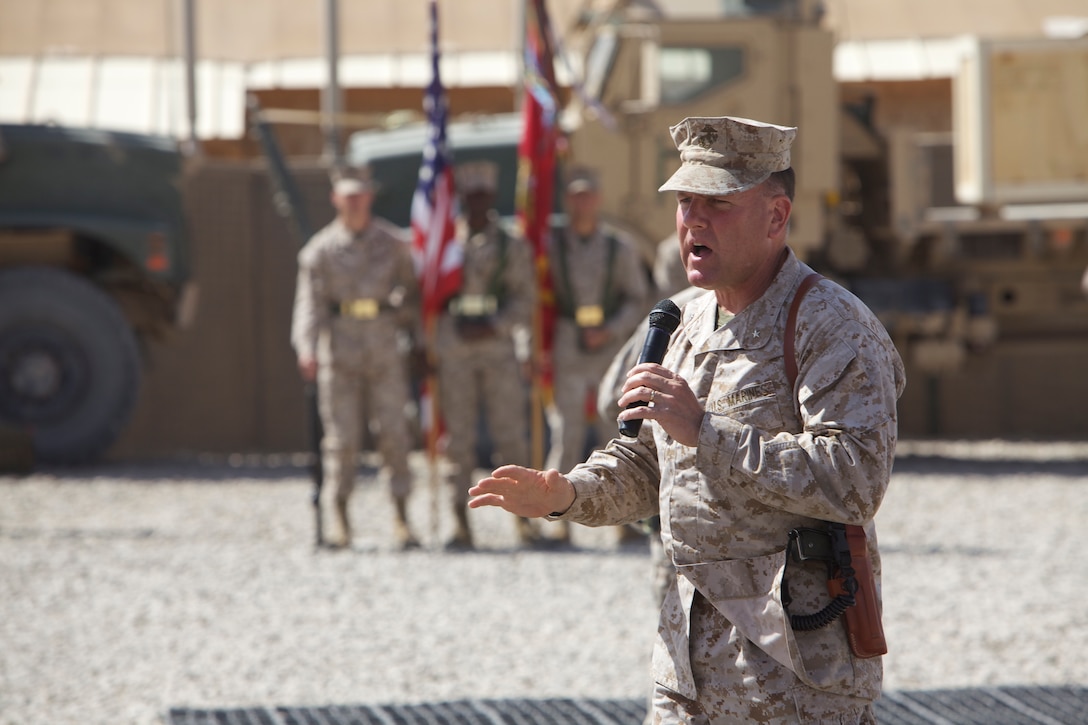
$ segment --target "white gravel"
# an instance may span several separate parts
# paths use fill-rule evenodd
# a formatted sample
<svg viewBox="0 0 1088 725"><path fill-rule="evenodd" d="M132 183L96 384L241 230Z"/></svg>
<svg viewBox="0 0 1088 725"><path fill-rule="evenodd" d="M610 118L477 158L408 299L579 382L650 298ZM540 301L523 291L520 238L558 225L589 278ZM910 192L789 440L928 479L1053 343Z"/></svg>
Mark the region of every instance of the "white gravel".
<svg viewBox="0 0 1088 725"><path fill-rule="evenodd" d="M402 554L391 549L391 505L365 466L352 507L359 534L351 552L314 552L308 476L297 457L238 457L48 470L24 478L0 477L0 724L159 724L168 708L425 702L467 698L563 697L642 698L648 687L647 660L657 616L646 548L618 548L615 530L574 528L575 550L525 551L516 546L512 517L496 509L471 512L481 551L446 554L439 545L453 525L444 504L433 532L429 469L421 457L413 461L420 478L411 511L426 548ZM884 564L885 624L891 651L885 659L887 690L907 690L1005 685L1088 684L1088 575L1082 533L1088 521L1088 443L906 442L878 521Z"/></svg>

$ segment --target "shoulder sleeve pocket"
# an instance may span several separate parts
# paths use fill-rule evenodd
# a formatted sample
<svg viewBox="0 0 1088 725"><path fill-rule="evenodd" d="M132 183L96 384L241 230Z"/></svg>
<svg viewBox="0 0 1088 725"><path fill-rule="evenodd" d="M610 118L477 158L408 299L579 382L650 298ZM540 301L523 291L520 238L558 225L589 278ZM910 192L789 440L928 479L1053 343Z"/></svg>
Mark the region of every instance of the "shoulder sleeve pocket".
<svg viewBox="0 0 1088 725"><path fill-rule="evenodd" d="M814 396L829 388L842 378L846 370L856 357L856 351L840 339L836 339L827 350L820 353L818 357L802 364L801 386L798 395L799 402L803 405Z"/></svg>

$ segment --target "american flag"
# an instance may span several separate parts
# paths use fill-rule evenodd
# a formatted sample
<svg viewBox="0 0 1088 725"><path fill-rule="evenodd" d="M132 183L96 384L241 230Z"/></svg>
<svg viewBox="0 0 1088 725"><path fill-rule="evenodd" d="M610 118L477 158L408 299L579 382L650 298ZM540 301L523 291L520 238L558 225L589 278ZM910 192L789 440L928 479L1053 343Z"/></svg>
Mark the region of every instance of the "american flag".
<svg viewBox="0 0 1088 725"><path fill-rule="evenodd" d="M424 107L428 120L429 130L411 209L411 225L413 233L413 244L420 281L424 321L426 325L434 320L448 299L459 290L461 283L462 257L460 246L454 243L456 218L458 214L451 157L447 143L448 102L440 78L438 40L438 17L436 0L430 0L432 79L425 92Z"/></svg>

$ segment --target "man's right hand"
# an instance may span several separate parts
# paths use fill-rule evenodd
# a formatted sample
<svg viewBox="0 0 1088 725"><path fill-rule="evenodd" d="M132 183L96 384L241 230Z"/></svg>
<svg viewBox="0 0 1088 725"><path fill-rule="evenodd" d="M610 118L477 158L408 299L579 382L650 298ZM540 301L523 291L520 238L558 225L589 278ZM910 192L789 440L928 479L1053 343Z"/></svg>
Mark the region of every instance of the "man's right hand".
<svg viewBox="0 0 1088 725"><path fill-rule="evenodd" d="M468 503L469 507L497 506L521 517L543 517L555 513L564 513L573 503L576 496L574 488L570 481L554 469L543 471L508 464L495 470L490 477L483 479L468 491L473 498Z"/></svg>
<svg viewBox="0 0 1088 725"><path fill-rule="evenodd" d="M315 358L311 357L300 357L298 360L298 367L301 376L305 382L312 382L316 379L317 369L317 362Z"/></svg>

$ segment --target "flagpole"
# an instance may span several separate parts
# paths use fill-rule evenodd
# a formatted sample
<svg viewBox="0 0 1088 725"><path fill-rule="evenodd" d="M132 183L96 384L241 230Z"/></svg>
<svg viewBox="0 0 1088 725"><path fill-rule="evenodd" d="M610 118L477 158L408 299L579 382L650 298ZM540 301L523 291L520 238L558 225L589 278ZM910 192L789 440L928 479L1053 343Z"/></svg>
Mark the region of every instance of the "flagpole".
<svg viewBox="0 0 1088 725"><path fill-rule="evenodd" d="M430 496L431 540L438 543L440 535L439 497L441 492L438 453L440 430L438 423L441 418L440 391L438 377L435 372L437 365L435 350L437 345L436 318L432 315L426 320L424 333L425 337L426 370L425 384L430 396L430 423L427 427L426 436L426 447L428 459L428 480Z"/></svg>
<svg viewBox="0 0 1088 725"><path fill-rule="evenodd" d="M411 209L412 242L420 279L423 325L427 365L421 397L422 421L426 428L426 444L429 462L432 534L437 541L439 531L439 509L440 483L438 449L441 433L441 415L438 377L435 372L437 365L437 319L448 299L459 290L461 283L461 263L455 230L457 203L454 187L452 161L447 144L446 131L448 107L440 76L438 38L438 17L436 0L431 0L429 7L431 22L430 33L432 80L424 92L424 109L428 118L429 133Z"/></svg>
<svg viewBox="0 0 1088 725"><path fill-rule="evenodd" d="M544 469L544 437L545 409L543 375L543 367L546 363L543 347L540 341L543 333L542 313L539 303L534 306L532 325L531 374L531 466L539 471ZM538 298L542 287L537 278L537 292Z"/></svg>

